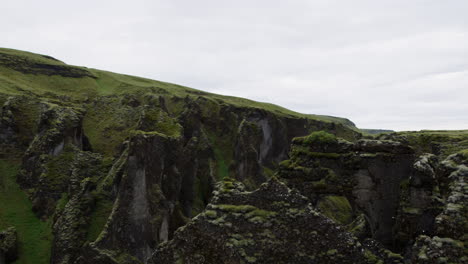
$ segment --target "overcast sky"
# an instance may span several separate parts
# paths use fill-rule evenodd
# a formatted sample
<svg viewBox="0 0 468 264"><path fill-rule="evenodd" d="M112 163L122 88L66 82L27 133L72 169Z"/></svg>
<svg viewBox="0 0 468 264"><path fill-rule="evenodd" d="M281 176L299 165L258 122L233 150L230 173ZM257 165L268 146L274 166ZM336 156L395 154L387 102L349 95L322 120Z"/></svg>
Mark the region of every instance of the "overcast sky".
<svg viewBox="0 0 468 264"><path fill-rule="evenodd" d="M110 1L16 0L2 2L0 20L0 46L47 54L69 63L176 83L207 91L274 103L299 112L347 117L359 127L402 130L437 129L468 129L468 0L291 0L287 1L263 0L154 0Z"/></svg>

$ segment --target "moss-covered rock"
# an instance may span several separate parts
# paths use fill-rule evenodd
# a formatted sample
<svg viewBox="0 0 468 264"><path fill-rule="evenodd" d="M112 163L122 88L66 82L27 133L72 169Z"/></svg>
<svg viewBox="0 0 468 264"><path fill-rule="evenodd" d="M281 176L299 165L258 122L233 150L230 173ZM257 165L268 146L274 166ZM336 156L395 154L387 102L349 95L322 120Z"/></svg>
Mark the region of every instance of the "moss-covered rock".
<svg viewBox="0 0 468 264"><path fill-rule="evenodd" d="M431 238L423 235L418 237L413 247L413 251L411 259L413 263L427 264L432 263L458 263L462 264L468 262L468 257L466 253L466 249L463 242L449 238L443 238L436 236Z"/></svg>
<svg viewBox="0 0 468 264"><path fill-rule="evenodd" d="M393 141L361 139L354 143L337 138L325 132L313 133L308 137L294 139L290 154L290 159L280 163L279 175L291 187L297 189L311 200L314 205L328 217L343 225L350 225L348 230L353 230L360 238L371 237L390 247L394 244L394 229L400 201L400 182L409 180L412 169L412 163L414 159L413 150L405 144Z"/></svg>
<svg viewBox="0 0 468 264"><path fill-rule="evenodd" d="M217 193L206 211L194 218L192 222L177 230L173 239L160 245L149 263L309 263L313 262L326 263L377 263L381 258L369 259L363 254L364 249L354 237L313 209L306 198L277 180L273 177L269 182L262 185L259 189L252 192L247 192L235 182L228 183L229 187L220 184Z"/></svg>
<svg viewBox="0 0 468 264"><path fill-rule="evenodd" d="M18 255L18 245L16 229L14 227L10 227L10 228L0 232L0 260L3 263L11 263L15 261L17 259Z"/></svg>

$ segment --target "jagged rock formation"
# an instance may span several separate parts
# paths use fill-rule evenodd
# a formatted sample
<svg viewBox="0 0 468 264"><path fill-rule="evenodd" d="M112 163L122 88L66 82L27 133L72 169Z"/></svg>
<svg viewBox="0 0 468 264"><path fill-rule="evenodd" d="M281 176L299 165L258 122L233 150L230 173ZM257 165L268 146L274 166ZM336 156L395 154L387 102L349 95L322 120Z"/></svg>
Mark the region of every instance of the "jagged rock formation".
<svg viewBox="0 0 468 264"><path fill-rule="evenodd" d="M294 139L290 159L280 163L279 176L291 187L298 189L304 195L310 198L313 204L327 216L358 236L363 244L366 238L372 238L383 244L386 248L396 251L415 263L430 263L435 258L445 261L449 259L455 263L464 263L464 245L467 228L466 221L466 199L464 154L451 155L441 163L434 154L425 154L417 158L415 152L405 144L393 141L363 139L353 143L337 138L325 132L317 132L305 137Z"/></svg>
<svg viewBox="0 0 468 264"><path fill-rule="evenodd" d="M274 178L252 192L246 192L244 186L240 183L227 180L219 187L212 201L204 212L196 217L188 224L176 232L172 240L159 246L150 263L305 263L377 263L380 259L369 250L365 249L353 236L313 209L307 198L292 190Z"/></svg>
<svg viewBox="0 0 468 264"><path fill-rule="evenodd" d="M466 179L468 176L468 156L461 154L453 154L441 163L441 173L439 177L440 182L444 181L448 188L441 189L445 200L440 206L439 214L435 218L433 230L429 235L422 235L418 236L412 250L412 260L417 263L468 263L468 259L467 250L465 246L468 241L468 224L467 220L468 214L468 190L466 186Z"/></svg>
<svg viewBox="0 0 468 264"><path fill-rule="evenodd" d="M291 159L281 163L279 174L281 178L285 179L288 185L299 190L305 195L328 216L345 225L349 224L363 212L368 225L370 236L387 246L391 246L393 241L393 227L395 223L395 216L399 205L400 193L400 183L409 177L414 158L412 149L397 142L390 141L360 140L353 144L341 139L336 139L333 135L323 132L319 132L306 137L295 139L291 154Z"/></svg>
<svg viewBox="0 0 468 264"><path fill-rule="evenodd" d="M70 66L50 57L0 48L0 195L7 194L2 186L17 186L14 178L21 188L18 195L28 196L31 203L22 204L36 215L24 222L21 214L4 215L5 203L0 203L0 229L15 226L18 230L18 261L23 264L26 259L42 263L148 263L170 263L182 260L192 263L247 263L251 262L300 263L401 263L404 259L424 263L433 258L443 261L465 261L466 225L466 153L453 156L442 162L448 154L457 152L465 146L464 136L440 137L434 145L422 136L399 134L382 135L380 140L365 139L349 120L334 117L298 114L277 106L212 94L176 85L81 67ZM39 259L32 248L39 247L38 241L46 241L47 253ZM42 237L25 246L28 235ZM43 224L40 229L27 221L36 221ZM43 233L35 232L42 228L50 228ZM278 179L269 180L278 171ZM424 154L428 149L436 155Z"/></svg>

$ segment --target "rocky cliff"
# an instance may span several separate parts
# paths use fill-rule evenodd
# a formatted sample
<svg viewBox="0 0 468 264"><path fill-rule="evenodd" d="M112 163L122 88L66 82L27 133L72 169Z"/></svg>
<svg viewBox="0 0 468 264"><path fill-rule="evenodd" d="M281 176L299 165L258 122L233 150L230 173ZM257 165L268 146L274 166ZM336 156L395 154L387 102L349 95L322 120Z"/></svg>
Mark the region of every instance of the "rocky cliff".
<svg viewBox="0 0 468 264"><path fill-rule="evenodd" d="M423 155L426 146L406 135L392 135L384 139L365 139L349 120L335 117L299 114L280 107L239 98L222 96L172 84L69 65L47 56L6 49L0 49L0 220L0 230L15 227L16 242L0 253L0 258L19 263L334 263L400 263L405 260L427 263L435 258L450 261L466 261L464 246L467 237L460 235L466 228L466 195L464 185L467 154L444 155L460 151L451 149Z"/></svg>

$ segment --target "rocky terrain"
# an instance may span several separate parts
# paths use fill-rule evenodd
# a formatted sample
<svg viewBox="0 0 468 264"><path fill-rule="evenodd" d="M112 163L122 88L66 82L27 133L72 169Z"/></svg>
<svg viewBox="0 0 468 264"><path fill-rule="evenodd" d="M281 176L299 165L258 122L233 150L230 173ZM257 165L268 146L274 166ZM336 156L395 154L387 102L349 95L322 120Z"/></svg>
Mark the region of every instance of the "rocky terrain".
<svg viewBox="0 0 468 264"><path fill-rule="evenodd" d="M0 240L0 263L301 263L468 263L467 243L467 220L468 131L391 132L374 135L364 134L347 119L325 116L299 114L277 106L233 97L222 96L168 83L69 65L48 56L0 48Z"/></svg>

